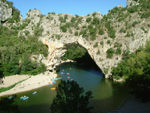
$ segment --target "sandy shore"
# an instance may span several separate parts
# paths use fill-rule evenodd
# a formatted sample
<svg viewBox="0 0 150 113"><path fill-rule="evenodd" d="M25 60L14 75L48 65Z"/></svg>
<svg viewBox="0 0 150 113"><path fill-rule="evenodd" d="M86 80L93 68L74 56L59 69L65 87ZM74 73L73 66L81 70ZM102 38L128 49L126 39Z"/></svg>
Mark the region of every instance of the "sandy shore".
<svg viewBox="0 0 150 113"><path fill-rule="evenodd" d="M53 79L57 77L57 74L45 72L44 74L40 74L35 76L23 75L15 75L7 77L4 78L3 81L4 79L4 84L1 84L0 87L7 87L12 85L20 81L24 80L26 81L22 81L24 82L18 84L13 88L7 91L0 93L0 96L9 95L15 94L21 92L27 91L41 87L47 85L49 85L49 83L52 83L52 79ZM25 80L26 79L28 80Z"/></svg>

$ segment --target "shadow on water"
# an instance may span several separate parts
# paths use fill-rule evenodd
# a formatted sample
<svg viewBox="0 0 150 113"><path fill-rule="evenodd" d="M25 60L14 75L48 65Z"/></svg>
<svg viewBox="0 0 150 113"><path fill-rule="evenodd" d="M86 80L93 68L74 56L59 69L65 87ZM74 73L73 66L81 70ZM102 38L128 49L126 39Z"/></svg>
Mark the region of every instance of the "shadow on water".
<svg viewBox="0 0 150 113"><path fill-rule="evenodd" d="M19 109L21 113L50 113L50 107L49 109L50 105L48 104L41 104L37 105L25 106L20 106Z"/></svg>

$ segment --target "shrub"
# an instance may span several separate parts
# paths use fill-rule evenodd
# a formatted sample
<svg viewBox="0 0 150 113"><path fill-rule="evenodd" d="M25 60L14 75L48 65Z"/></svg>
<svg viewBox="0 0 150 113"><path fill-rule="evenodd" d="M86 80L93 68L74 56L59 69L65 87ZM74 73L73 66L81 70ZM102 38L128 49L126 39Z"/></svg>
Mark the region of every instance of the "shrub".
<svg viewBox="0 0 150 113"><path fill-rule="evenodd" d="M112 58L114 53L114 49L112 48L111 48L107 50L107 58Z"/></svg>
<svg viewBox="0 0 150 113"><path fill-rule="evenodd" d="M98 47L98 43L97 41L93 47L95 47L93 48Z"/></svg>
<svg viewBox="0 0 150 113"><path fill-rule="evenodd" d="M107 40L107 44L110 44L112 42L109 40Z"/></svg>
<svg viewBox="0 0 150 113"><path fill-rule="evenodd" d="M97 52L97 55L101 54L100 53L99 49Z"/></svg>
<svg viewBox="0 0 150 113"><path fill-rule="evenodd" d="M60 26L60 29L63 31L61 32L66 32L67 30L66 26L64 25L65 26Z"/></svg>
<svg viewBox="0 0 150 113"><path fill-rule="evenodd" d="M78 36L78 31L76 31L75 34L75 36Z"/></svg>
<svg viewBox="0 0 150 113"><path fill-rule="evenodd" d="M44 31L43 27L35 27L34 31L33 31L35 36L41 36L43 31Z"/></svg>
<svg viewBox="0 0 150 113"><path fill-rule="evenodd" d="M118 55L122 53L121 48L118 47L116 50L116 54Z"/></svg>
<svg viewBox="0 0 150 113"><path fill-rule="evenodd" d="M73 24L76 20L76 18L74 17L73 18L72 16L71 21Z"/></svg>
<svg viewBox="0 0 150 113"><path fill-rule="evenodd" d="M104 34L104 30L103 29L99 29L99 34L102 35Z"/></svg>
<svg viewBox="0 0 150 113"><path fill-rule="evenodd" d="M86 22L89 22L87 23L91 22L92 18L90 17L86 19Z"/></svg>

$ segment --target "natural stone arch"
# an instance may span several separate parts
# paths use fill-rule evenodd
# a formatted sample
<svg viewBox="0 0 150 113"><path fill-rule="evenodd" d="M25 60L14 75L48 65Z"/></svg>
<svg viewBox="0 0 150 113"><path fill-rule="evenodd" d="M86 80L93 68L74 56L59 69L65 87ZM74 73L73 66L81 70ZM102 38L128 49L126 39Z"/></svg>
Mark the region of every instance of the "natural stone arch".
<svg viewBox="0 0 150 113"><path fill-rule="evenodd" d="M63 38L60 40L55 40L49 39L49 40L46 38L41 38L42 42L46 45L47 45L49 54L48 55L46 63L44 60L42 61L45 65L46 64L48 70L52 70L52 69L57 67L61 62L61 59L60 58L65 54L66 50L64 47L67 46L78 45L82 47L86 50L93 60L98 67L100 66L98 65L97 64L94 59L94 56L91 51L92 51L92 47L91 46L84 38L80 37L71 37L70 39L72 40L69 40L69 37L67 38ZM101 68L99 69L102 70L103 73L103 70Z"/></svg>

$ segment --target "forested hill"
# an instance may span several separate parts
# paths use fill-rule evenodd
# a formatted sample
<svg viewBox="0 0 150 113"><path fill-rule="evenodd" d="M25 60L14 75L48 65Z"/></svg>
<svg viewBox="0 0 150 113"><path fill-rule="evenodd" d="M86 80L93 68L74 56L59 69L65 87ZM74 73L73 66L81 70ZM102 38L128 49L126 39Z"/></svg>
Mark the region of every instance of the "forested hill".
<svg viewBox="0 0 150 113"><path fill-rule="evenodd" d="M38 42L38 37L34 35L26 37L22 35L18 35L19 30L22 29L21 27L15 28L12 26L14 22L20 22L20 13L16 8L12 6L12 2L8 2L7 0L8 7L12 8L13 15L12 16L12 17L7 20L1 22L3 23L0 26L0 77L11 75L20 74L30 74L35 75L39 73L44 72L46 69L45 65L39 62L38 62L31 60L31 57L34 53L34 55L38 54L42 54L46 57L48 53L47 47L43 45L43 43L39 41ZM2 25L6 22L10 24L10 27Z"/></svg>
<svg viewBox="0 0 150 113"><path fill-rule="evenodd" d="M1 25L0 44L0 57L2 60L0 61L1 73L4 75L28 73L36 74L42 72L46 69L51 69L60 63L61 59L69 44L72 45L75 43L85 48L93 60L97 65L104 73L107 78L111 76L112 68L117 66L119 62L121 62L124 55L128 52L133 53L141 46L145 47L146 43L149 38L150 34L150 4L149 6L150 0L127 0L127 7L117 6L109 11L107 15L103 15L99 12L94 12L85 16L74 15L68 14L55 14L55 12L50 12L46 15L42 14L39 9L29 10L25 19L22 19L19 11L14 7L12 2L9 2L5 0L1 0L2 7L4 12L0 14ZM43 54L48 56L37 61L38 57L32 57L39 54ZM42 62L44 58L49 62ZM47 47L42 44L42 42L46 44ZM45 63L46 67L42 64ZM43 41L41 42L37 40ZM75 51L79 53L79 51Z"/></svg>

